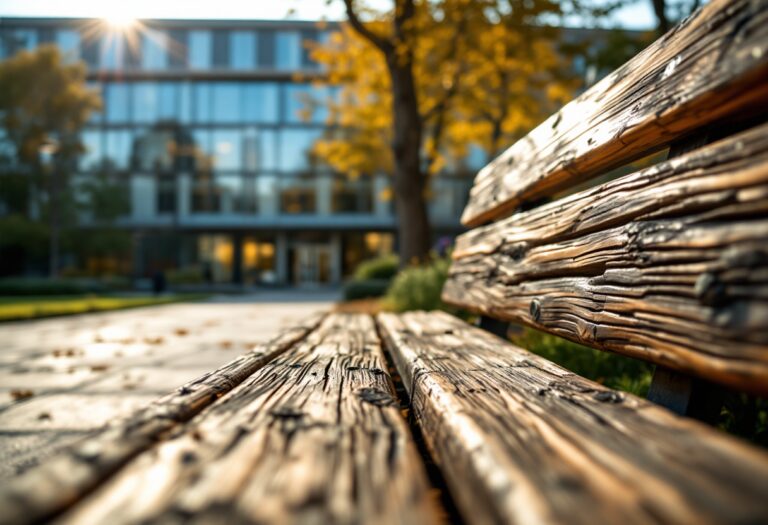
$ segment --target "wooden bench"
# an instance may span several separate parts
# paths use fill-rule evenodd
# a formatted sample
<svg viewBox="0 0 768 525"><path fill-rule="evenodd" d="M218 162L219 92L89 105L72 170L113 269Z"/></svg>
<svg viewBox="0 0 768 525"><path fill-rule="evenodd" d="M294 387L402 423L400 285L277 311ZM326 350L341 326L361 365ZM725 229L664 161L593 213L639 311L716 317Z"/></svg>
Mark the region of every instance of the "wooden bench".
<svg viewBox="0 0 768 525"><path fill-rule="evenodd" d="M473 229L458 239L443 300L482 315L480 325L503 335L505 320L525 324L590 346L649 361L657 366L649 401L586 380L487 331L440 312L378 315L330 314L309 320L224 367L185 386L0 487L0 523L35 523L55 517L62 523L169 522L436 523L446 518L474 523L768 523L768 454L694 419L716 408L717 385L761 395L768 392L768 2L714 0L641 54L558 112L479 173L462 220ZM670 159L564 197L559 193L667 146Z"/></svg>

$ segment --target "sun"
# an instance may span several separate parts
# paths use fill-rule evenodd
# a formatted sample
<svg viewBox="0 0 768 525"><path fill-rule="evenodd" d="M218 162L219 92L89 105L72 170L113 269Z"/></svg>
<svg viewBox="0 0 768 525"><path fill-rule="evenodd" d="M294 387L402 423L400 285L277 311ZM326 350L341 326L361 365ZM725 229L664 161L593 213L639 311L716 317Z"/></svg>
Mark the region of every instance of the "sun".
<svg viewBox="0 0 768 525"><path fill-rule="evenodd" d="M115 3L109 7L103 17L103 18L107 24L115 29L122 30L127 30L136 24L137 20L131 11L123 5Z"/></svg>

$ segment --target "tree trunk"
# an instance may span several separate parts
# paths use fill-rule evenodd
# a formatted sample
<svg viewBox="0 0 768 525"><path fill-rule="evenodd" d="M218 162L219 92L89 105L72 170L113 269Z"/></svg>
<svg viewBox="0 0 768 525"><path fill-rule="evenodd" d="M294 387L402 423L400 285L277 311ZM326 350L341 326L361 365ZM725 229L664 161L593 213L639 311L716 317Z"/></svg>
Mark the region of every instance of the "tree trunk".
<svg viewBox="0 0 768 525"><path fill-rule="evenodd" d="M55 166L55 162L49 162L47 167L48 175L50 179L49 207L49 277L53 279L58 277L59 264L60 214L60 199L59 182Z"/></svg>
<svg viewBox="0 0 768 525"><path fill-rule="evenodd" d="M425 196L426 177L421 164L421 150L423 134L422 120L419 111L413 74L411 64L396 56L389 56L387 60L392 82L393 96L393 137L392 146L394 161L394 189L398 228L398 237L401 268L409 264L425 262L429 258L430 238L430 227Z"/></svg>
<svg viewBox="0 0 768 525"><path fill-rule="evenodd" d="M670 23L668 18L666 14L666 0L652 0L653 7L657 20L657 30L659 35L663 35L668 31L670 27Z"/></svg>

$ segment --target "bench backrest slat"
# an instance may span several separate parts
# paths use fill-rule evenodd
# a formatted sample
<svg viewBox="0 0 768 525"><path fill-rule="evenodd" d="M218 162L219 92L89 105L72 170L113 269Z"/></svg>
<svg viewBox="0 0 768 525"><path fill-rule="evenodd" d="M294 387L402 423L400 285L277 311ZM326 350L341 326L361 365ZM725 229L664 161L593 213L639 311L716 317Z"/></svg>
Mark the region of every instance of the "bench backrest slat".
<svg viewBox="0 0 768 525"><path fill-rule="evenodd" d="M768 103L768 87L765 82L768 72L768 3L758 0L714 0L694 15L551 117L479 172L462 217L464 225L476 226L509 214L525 202L552 195L563 189L670 144L682 135L730 114Z"/></svg>
<svg viewBox="0 0 768 525"><path fill-rule="evenodd" d="M593 347L617 352L749 391L768 394L768 124L754 124L768 121L768 3L763 1L715 0L593 89L572 102L478 174L464 217L469 225L507 216L459 236L443 298L446 302L492 317L526 324ZM555 193L669 142L686 153L637 172L527 211L510 212L526 200ZM754 126L709 145L702 139Z"/></svg>

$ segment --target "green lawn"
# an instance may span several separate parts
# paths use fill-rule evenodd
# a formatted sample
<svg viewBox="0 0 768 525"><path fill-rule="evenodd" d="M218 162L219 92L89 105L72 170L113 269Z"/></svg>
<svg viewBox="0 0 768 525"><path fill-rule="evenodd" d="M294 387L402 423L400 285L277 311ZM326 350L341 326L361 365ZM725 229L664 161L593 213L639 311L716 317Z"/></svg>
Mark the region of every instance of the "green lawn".
<svg viewBox="0 0 768 525"><path fill-rule="evenodd" d="M143 306L156 305L202 299L207 296L200 294L183 294L156 297L152 296L114 296L110 295L68 296L11 296L0 297L0 321L22 320L54 316L78 314L91 312L115 310Z"/></svg>

